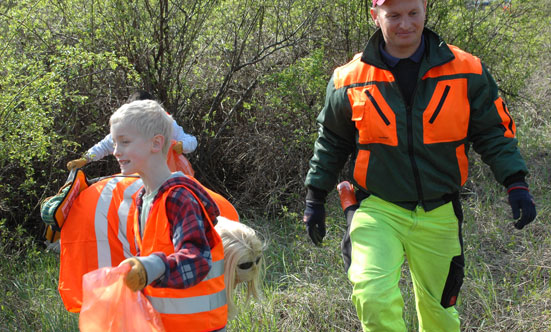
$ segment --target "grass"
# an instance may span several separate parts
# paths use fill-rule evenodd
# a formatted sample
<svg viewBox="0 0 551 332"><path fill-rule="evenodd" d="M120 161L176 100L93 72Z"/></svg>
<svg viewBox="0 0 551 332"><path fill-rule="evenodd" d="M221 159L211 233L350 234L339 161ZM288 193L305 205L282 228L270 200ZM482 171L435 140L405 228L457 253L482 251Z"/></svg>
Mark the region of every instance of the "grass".
<svg viewBox="0 0 551 332"><path fill-rule="evenodd" d="M549 191L550 187L536 189L539 212L538 220L521 232L511 227L509 208L502 189L490 181L482 168L479 175L475 172L472 177L487 177L484 183L472 187L472 192L463 199L465 216L464 238L467 267L465 280L458 306L464 331L506 331L510 332L539 331L551 331L551 225L548 224L551 202L543 193ZM297 214L291 213L279 220L248 220L247 222L264 235L269 244L266 254L266 266L263 301L245 301L242 293L237 292L240 315L228 325L228 331L361 331L360 326L350 299L351 285L344 272L338 245L343 232L344 221L333 193L329 201L328 234L322 246L318 247L311 244ZM66 312L57 291L58 254L45 251L40 244L26 238L23 232L9 236L1 226L0 259L0 331L78 331L78 315ZM403 272L402 288L406 306L404 317L409 331L416 331L417 321L409 274L405 265Z"/></svg>
<svg viewBox="0 0 551 332"><path fill-rule="evenodd" d="M542 153L534 148L527 148L527 158L532 171L531 188L538 205L538 219L521 231L512 228L511 212L503 189L494 180L488 169L475 158L463 200L465 218L464 231L466 263L466 276L457 307L460 314L463 331L491 332L502 331L512 332L551 331L551 226L549 222L551 211L551 184L549 172L551 154ZM339 247L344 225L344 218L333 191L328 204L328 233L321 248L311 244L301 223L299 213L287 212L284 218L276 220L257 219L244 221L262 233L269 244L266 254L266 271L263 300L246 302L239 292L237 302L241 314L227 326L229 331L322 331L333 332L361 330L350 296L352 287L343 270ZM57 254L45 251L42 244L32 240L20 230L10 235L0 223L0 331L78 331L78 315L66 312L57 291L57 281L59 261ZM406 264L403 269L402 291L405 303L404 319L410 331L417 331L417 321L413 294ZM539 142L535 143L527 139L525 144L537 146L551 144Z"/></svg>
<svg viewBox="0 0 551 332"><path fill-rule="evenodd" d="M25 331L78 331L78 317L66 311L57 290L57 279L59 267L59 258L57 254L44 251L39 244L32 241L21 229L8 234L0 221L0 332Z"/></svg>

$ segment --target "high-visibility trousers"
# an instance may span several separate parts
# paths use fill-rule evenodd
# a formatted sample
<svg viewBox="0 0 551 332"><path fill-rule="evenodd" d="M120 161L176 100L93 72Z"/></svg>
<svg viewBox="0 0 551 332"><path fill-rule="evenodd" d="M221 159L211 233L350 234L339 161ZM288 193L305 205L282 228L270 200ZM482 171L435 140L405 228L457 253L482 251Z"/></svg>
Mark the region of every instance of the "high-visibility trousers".
<svg viewBox="0 0 551 332"><path fill-rule="evenodd" d="M442 332L460 331L459 317L454 305L463 280L464 261L463 256L461 230L462 214L458 199L428 212L419 206L413 212L372 195L362 201L352 220L350 229L351 247L351 264L347 274L353 285L352 300L355 306L364 331L406 331L403 315L404 302L399 287L402 265L407 258L413 284L417 314L419 319L419 331Z"/></svg>

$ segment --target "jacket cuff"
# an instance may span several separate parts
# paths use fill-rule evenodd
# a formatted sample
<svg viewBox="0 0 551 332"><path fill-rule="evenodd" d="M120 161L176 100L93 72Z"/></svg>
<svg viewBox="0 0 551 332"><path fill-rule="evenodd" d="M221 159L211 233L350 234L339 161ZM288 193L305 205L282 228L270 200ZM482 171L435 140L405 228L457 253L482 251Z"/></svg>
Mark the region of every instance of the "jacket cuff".
<svg viewBox="0 0 551 332"><path fill-rule="evenodd" d="M326 197L328 193L326 191L316 188L312 187L308 187L308 191L306 197L306 201L309 202L320 204L324 204L325 202Z"/></svg>
<svg viewBox="0 0 551 332"><path fill-rule="evenodd" d="M165 265L162 259L154 254L153 255L136 257L143 265L146 271L147 277L146 286L150 284L165 274Z"/></svg>
<svg viewBox="0 0 551 332"><path fill-rule="evenodd" d="M521 182L526 183L525 178L525 173L523 172L518 172L514 174L507 177L503 183L503 185L507 188L510 186L514 183L516 183Z"/></svg>
<svg viewBox="0 0 551 332"><path fill-rule="evenodd" d="M528 184L525 182L515 182L507 187L507 192L508 194L512 191L516 189L520 189L524 190L529 191Z"/></svg>

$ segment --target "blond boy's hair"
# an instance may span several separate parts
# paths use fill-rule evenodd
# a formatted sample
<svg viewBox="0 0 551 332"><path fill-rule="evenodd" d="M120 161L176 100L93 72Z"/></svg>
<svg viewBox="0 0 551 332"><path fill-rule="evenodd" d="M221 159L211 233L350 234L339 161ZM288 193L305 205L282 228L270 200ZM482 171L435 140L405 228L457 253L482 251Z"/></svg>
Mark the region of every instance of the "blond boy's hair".
<svg viewBox="0 0 551 332"><path fill-rule="evenodd" d="M110 126L117 123L121 123L132 126L144 137L148 139L152 138L157 135L162 135L165 139L162 151L164 155L167 155L171 142L172 132L173 128L172 123L172 119L158 102L151 100L138 100L123 105L112 114L109 122Z"/></svg>

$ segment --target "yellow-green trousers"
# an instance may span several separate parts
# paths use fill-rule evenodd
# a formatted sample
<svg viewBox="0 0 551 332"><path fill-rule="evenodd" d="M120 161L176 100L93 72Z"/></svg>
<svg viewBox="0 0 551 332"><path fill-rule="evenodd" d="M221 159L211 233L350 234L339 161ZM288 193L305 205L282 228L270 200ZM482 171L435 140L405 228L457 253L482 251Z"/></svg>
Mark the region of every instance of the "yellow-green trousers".
<svg viewBox="0 0 551 332"><path fill-rule="evenodd" d="M406 331L403 315L404 302L399 287L402 266L406 257L410 269L414 290L420 331L435 332L441 331L448 332L460 331L459 316L454 306L463 278L464 259L463 261L461 230L462 215L457 201L448 203L428 212L419 206L413 212L372 195L362 201L360 206L356 211L350 227L350 236L352 248L351 261L348 276L354 286L352 298L364 331L384 332L389 331Z"/></svg>

